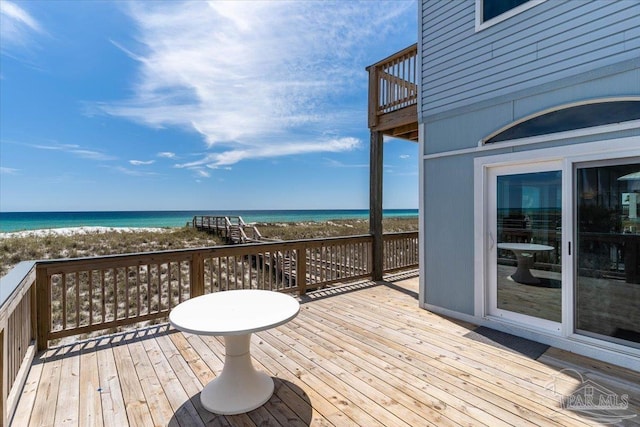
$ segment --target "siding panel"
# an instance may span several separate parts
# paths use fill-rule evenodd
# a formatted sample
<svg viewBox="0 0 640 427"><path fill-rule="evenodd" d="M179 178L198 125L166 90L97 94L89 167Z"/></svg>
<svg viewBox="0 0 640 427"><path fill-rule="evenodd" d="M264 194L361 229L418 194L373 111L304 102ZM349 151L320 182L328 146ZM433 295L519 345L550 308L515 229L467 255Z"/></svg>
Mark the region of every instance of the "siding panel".
<svg viewBox="0 0 640 427"><path fill-rule="evenodd" d="M427 303L455 311L472 315L474 308L474 299L473 280L473 214L473 156L459 156L424 162L425 184L425 193L429 195L430 200L437 200L437 203L424 203L424 229L429 243L425 247L423 258L428 279L424 281L426 285L425 299Z"/></svg>
<svg viewBox="0 0 640 427"><path fill-rule="evenodd" d="M606 77L571 86L566 87L549 92L545 92L520 99L514 100L514 118L520 118L542 110L571 102L577 100L628 96L634 94L640 94L640 69L635 69L623 73L613 74ZM506 121L494 130L510 123L510 121ZM487 135L481 135L482 138Z"/></svg>
<svg viewBox="0 0 640 427"><path fill-rule="evenodd" d="M625 31L625 50L640 50L640 26L637 26Z"/></svg>
<svg viewBox="0 0 640 427"><path fill-rule="evenodd" d="M579 56L570 60L563 62L561 67L557 64L552 68L536 70L536 73L528 76L528 80L523 80L517 76L505 76L500 80L481 86L476 86L472 89L466 91L464 87L458 87L455 92L447 93L443 92L435 96L430 97L430 102L438 102L451 108L462 106L481 100L488 99L531 87L531 82L538 82L541 84L546 82L571 76L609 65L613 62L618 62L614 56L613 58L606 56L596 61L589 63L584 63L582 58ZM530 68L526 65L513 69L516 70L521 70L524 75ZM496 73L496 77L501 77L507 73ZM628 58L618 56L621 61ZM549 62L555 58L549 58ZM433 113L438 111L431 110Z"/></svg>
<svg viewBox="0 0 640 427"><path fill-rule="evenodd" d="M602 38L613 34L620 33L624 34L626 30L634 25L634 20L629 17L629 12L625 10L605 16L600 16L594 13L582 15L580 22L564 22L556 28L558 32L538 41L538 49L545 49L551 48L555 45L576 45L589 44L592 39ZM592 29L586 33L584 27L591 23L595 18L599 18L604 27Z"/></svg>
<svg viewBox="0 0 640 427"><path fill-rule="evenodd" d="M525 89L639 57L640 31L636 23L640 21L640 2L623 0L614 2L586 2L549 0L509 19L481 31L475 33L475 0L455 2L443 0L424 0L423 7L422 118L475 102L483 101L518 90Z"/></svg>

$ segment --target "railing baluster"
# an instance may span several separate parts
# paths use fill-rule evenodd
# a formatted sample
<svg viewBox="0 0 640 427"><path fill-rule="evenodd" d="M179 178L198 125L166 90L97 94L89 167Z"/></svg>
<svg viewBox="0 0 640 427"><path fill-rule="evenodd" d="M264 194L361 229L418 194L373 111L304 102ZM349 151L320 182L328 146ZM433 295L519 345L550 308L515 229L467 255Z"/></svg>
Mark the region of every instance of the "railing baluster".
<svg viewBox="0 0 640 427"><path fill-rule="evenodd" d="M141 316L142 302L141 294L140 277L140 267L141 266L137 265L135 266L136 270L136 288L137 310L137 316Z"/></svg>
<svg viewBox="0 0 640 427"><path fill-rule="evenodd" d="M172 307L190 297L205 293L206 282L210 287L209 292L236 289L258 288L279 291L295 291L302 293L338 282L367 277L371 272L371 253L372 237L368 235L305 241L226 246L156 253L95 257L90 260L60 260L42 261L41 275L45 274L38 296L38 314L42 309L41 303L57 310L47 318L48 329L37 328L39 342L165 317ZM418 263L417 233L395 233L383 235L385 255L384 262L385 271L414 266Z"/></svg>
<svg viewBox="0 0 640 427"><path fill-rule="evenodd" d="M100 273L100 277L101 297L101 323L105 323L106 321L105 317L106 315L106 308L105 287L105 271L101 269Z"/></svg>
<svg viewBox="0 0 640 427"><path fill-rule="evenodd" d="M75 307L76 311L75 313L76 327L80 327L80 291L79 272L76 271L75 274L74 278L75 282Z"/></svg>
<svg viewBox="0 0 640 427"><path fill-rule="evenodd" d="M93 325L94 298L93 300L93 271L89 269L88 274L88 284L89 290L88 288L89 300L89 325Z"/></svg>
<svg viewBox="0 0 640 427"><path fill-rule="evenodd" d="M117 277L117 273L115 267L111 269L111 276L113 285L114 295L113 312L114 320L118 320L118 290L119 292Z"/></svg>
<svg viewBox="0 0 640 427"><path fill-rule="evenodd" d="M62 329L64 330L66 329L67 321L67 293L66 278L66 274L63 273L61 276L62 290Z"/></svg>
<svg viewBox="0 0 640 427"><path fill-rule="evenodd" d="M234 289L238 289L239 287L238 281L237 266L237 261L236 256L233 256L233 275Z"/></svg>
<svg viewBox="0 0 640 427"><path fill-rule="evenodd" d="M124 266L125 282L125 318L129 318L129 303L130 305L129 296L129 268L127 265L125 268Z"/></svg>
<svg viewBox="0 0 640 427"><path fill-rule="evenodd" d="M168 299L167 304L168 310L170 311L172 307L173 297L173 291L171 275L171 267L172 263L168 261L167 266L167 278L166 282Z"/></svg>
<svg viewBox="0 0 640 427"><path fill-rule="evenodd" d="M152 311L151 289L151 272L150 265L148 262L146 265L146 290L147 308L147 312L149 315Z"/></svg>
<svg viewBox="0 0 640 427"><path fill-rule="evenodd" d="M222 266L222 262L221 258L217 258L217 264L218 268L217 275L217 290L220 291L222 290L222 281L221 276Z"/></svg>

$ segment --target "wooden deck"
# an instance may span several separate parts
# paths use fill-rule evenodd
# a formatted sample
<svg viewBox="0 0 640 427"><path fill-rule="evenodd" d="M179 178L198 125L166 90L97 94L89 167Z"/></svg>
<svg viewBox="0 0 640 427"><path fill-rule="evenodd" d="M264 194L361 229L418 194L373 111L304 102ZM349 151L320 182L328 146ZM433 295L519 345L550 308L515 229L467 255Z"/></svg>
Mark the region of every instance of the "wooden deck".
<svg viewBox="0 0 640 427"><path fill-rule="evenodd" d="M20 399L12 425L148 426L155 425L187 426L196 425L246 426L277 425L443 426L464 425L476 426L593 425L592 421L579 413L560 407L558 397L578 394L583 384L574 374L578 372L588 381L618 396L628 395L629 408L611 412L617 416L632 416L640 413L640 374L551 348L536 360L490 342L473 339L475 326L435 315L417 307L417 277L380 284L368 282L317 291L302 298L301 314L287 325L252 335L252 352L255 365L275 377L275 395L262 407L243 415L217 416L204 410L199 401L200 389L222 369L223 341L218 337L203 337L180 333L165 325L49 350L35 359ZM622 421L622 425L640 425L640 416Z"/></svg>

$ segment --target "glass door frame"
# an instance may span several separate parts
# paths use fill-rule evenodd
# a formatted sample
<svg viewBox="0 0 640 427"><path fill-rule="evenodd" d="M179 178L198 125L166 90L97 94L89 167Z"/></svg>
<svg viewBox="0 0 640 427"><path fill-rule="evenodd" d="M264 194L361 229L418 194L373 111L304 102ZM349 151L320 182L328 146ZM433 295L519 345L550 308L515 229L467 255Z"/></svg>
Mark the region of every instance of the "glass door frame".
<svg viewBox="0 0 640 427"><path fill-rule="evenodd" d="M562 222L561 251L564 252L565 239L564 232L566 225L566 209L572 210L565 197L567 176L564 170L563 160L558 159L533 163L520 163L487 167L486 171L487 189L487 196L485 208L485 222L487 240L485 247L487 251L486 264L486 316L498 318L504 321L529 325L535 329L542 330L555 334L561 334L563 321L558 322L498 308L497 259L497 177L502 176L561 171L561 185L560 189L562 193L561 214ZM571 268L564 253L561 256L561 299L560 303L562 320L564 320L566 291L569 277L565 274L566 270Z"/></svg>
<svg viewBox="0 0 640 427"><path fill-rule="evenodd" d="M625 162L640 161L640 140L634 157L632 148L629 153L619 153L607 156L597 155L575 156L571 157L567 168L571 171L572 199L572 239L577 245L579 229L577 225L578 219L578 191L577 186L579 169L594 167L601 167L614 166ZM575 299L577 294L578 262L577 257L572 266L572 287L569 302L571 305L571 316L567 320L568 336L573 339L587 343L595 344L602 347L633 354L640 357L640 349L611 341L603 338L598 338L598 334L591 334L583 332L578 332L576 325L577 309L575 305ZM576 247L574 252L578 253L578 248Z"/></svg>
<svg viewBox="0 0 640 427"><path fill-rule="evenodd" d="M576 169L592 162L613 161L628 159L632 161L640 158L640 135L592 142L551 147L496 154L491 153L499 147L482 148L473 160L474 169L474 301L473 316L476 322L502 330L506 332L517 329L519 335L568 350L577 352L625 366L636 363L640 357L640 349L602 340L575 332L574 307L575 276L577 268L574 264L573 247L577 235L576 188ZM559 330L553 331L537 325L491 315L489 310L488 273L490 245L488 234L488 217L486 213L489 193L489 172L492 168L511 167L529 167L529 165L554 161L562 163L562 264L562 320ZM557 141L562 139L553 134L548 136L548 141ZM536 144L545 141L541 138L535 141Z"/></svg>

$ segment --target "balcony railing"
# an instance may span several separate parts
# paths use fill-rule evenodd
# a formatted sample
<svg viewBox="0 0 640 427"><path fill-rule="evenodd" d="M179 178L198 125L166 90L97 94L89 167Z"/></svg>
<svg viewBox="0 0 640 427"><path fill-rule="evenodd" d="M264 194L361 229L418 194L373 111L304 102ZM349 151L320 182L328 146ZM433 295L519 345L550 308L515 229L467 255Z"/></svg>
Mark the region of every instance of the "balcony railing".
<svg viewBox="0 0 640 427"><path fill-rule="evenodd" d="M417 110L418 88L417 81L419 64L417 48L417 43L367 68L369 75L369 105L368 120L369 126L372 130L389 131L395 129L396 134L389 132L395 136L411 139L417 139Z"/></svg>
<svg viewBox="0 0 640 427"><path fill-rule="evenodd" d="M2 279L2 304L0 308L0 352L2 360L0 425L6 425L15 408L31 364L37 351L48 347L49 341L80 334L91 334L101 331L166 318L172 308L184 300L200 295L223 290L252 288L303 294L307 291L342 282L371 277L372 267L372 235L216 247L73 259L52 260L21 263ZM385 249L384 266L385 272L418 266L418 232L387 234L383 236Z"/></svg>

